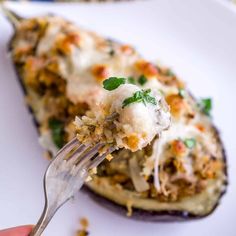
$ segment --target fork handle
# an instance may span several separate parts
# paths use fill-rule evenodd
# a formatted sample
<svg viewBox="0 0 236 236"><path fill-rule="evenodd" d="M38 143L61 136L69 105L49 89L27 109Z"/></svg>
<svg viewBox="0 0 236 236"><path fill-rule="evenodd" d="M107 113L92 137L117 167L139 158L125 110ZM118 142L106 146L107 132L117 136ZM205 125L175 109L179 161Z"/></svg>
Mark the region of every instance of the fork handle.
<svg viewBox="0 0 236 236"><path fill-rule="evenodd" d="M48 224L56 212L58 208L58 206L50 206L50 208L49 208L47 203L46 203L42 214L39 220L33 229L29 236L40 236L45 229Z"/></svg>

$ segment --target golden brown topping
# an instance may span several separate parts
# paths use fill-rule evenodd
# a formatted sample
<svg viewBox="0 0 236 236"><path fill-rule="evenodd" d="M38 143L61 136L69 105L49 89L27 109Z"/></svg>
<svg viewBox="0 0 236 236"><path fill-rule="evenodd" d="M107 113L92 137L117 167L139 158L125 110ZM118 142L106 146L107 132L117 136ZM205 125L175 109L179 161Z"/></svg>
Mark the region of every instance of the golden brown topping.
<svg viewBox="0 0 236 236"><path fill-rule="evenodd" d="M190 96L185 96L180 94L170 94L170 92L184 87L184 83L178 79L174 73L167 68L157 66L147 61L134 57L135 49L128 45L120 45L115 42L103 39L95 34L84 31L85 37L81 33L80 29L76 30L72 24L63 20L58 21L49 17L36 18L38 19L23 20L13 40L11 51L14 61L24 80L23 82L35 92L37 98L28 93L26 100L32 107L39 105L36 109L43 111L43 116L40 111L41 130L48 131L48 119L53 118L63 121L65 133L63 137L66 141L71 140L75 135L74 125L72 121L76 115L86 115L91 119L86 120L93 126L94 116L87 113L89 106L85 103L72 103L66 93L67 79L62 79L63 69L67 70L67 61L75 47L81 47L86 52L86 42L82 45L81 40L92 40L94 49L101 53L106 53L104 59L96 65L92 64L93 60L88 60L87 64L91 73L99 83L110 76L110 71L116 70L113 63L116 59L120 61L120 56L129 62L125 68L135 78L141 75L148 79L156 78L162 84L160 88L165 92L167 102L170 106L171 112L174 118L185 118L183 125L193 126L203 133L195 132L200 136L210 136L210 125L204 121L193 122L195 108ZM186 140L178 140L178 133L168 142L170 148L163 149L162 158L159 163L160 192L153 183L153 176L154 162L150 157L153 151L152 145L135 153L146 180L150 185L150 190L141 193L143 198L156 198L160 201L173 201L202 192L208 184L208 179L215 179L224 167L223 160L211 156L204 140L198 139L197 145L192 148L185 144ZM111 155L105 157L111 162L105 161L98 169L98 174L109 178L110 182L122 190L123 188L134 191L134 187L128 171L127 161L131 156L131 152L126 149L114 152L114 161ZM44 57L40 56L37 46L44 34L48 24L60 28L59 33L55 33L55 43L44 52ZM138 137L134 133L124 140L131 149L136 149L140 138L146 138L147 134L142 133ZM87 220L83 217L80 222L82 226L77 233L81 236L87 235ZM128 214L132 215L132 202L127 202ZM94 135L100 135L102 131L100 127L95 127ZM110 143L115 140L109 139L111 130L107 129L106 134ZM102 183L99 176L96 180L98 185ZM117 55L107 62L109 55ZM144 166L144 158L151 161ZM91 97L98 91L91 91ZM179 121L173 119L174 126ZM89 72L85 69L80 74ZM201 120L196 113L196 120ZM90 129L84 130L90 134ZM189 139L193 137L186 134ZM34 100L40 98L39 102ZM109 66L104 63L109 63Z"/></svg>
<svg viewBox="0 0 236 236"><path fill-rule="evenodd" d="M27 56L35 54L35 50L40 38L44 33L47 25L47 21L44 19L40 19L36 18L38 19L22 20L21 24L19 24L17 31L19 32L14 36L12 44L13 45L18 42L17 48L16 46L12 51L14 60L17 62L24 62Z"/></svg>
<svg viewBox="0 0 236 236"><path fill-rule="evenodd" d="M58 72L60 72L59 68L59 64L58 63L57 58L55 58L51 57L46 66L47 70L52 72L54 73L61 74Z"/></svg>
<svg viewBox="0 0 236 236"><path fill-rule="evenodd" d="M202 132L205 132L206 131L206 127L202 124L200 123L198 123L195 125L198 130Z"/></svg>
<svg viewBox="0 0 236 236"><path fill-rule="evenodd" d="M22 31L38 30L41 27L43 27L47 25L47 21L45 19L41 18L35 18L31 19L28 20L27 18L26 20L22 22L23 23L18 26L21 28L18 28Z"/></svg>
<svg viewBox="0 0 236 236"><path fill-rule="evenodd" d="M171 86L175 86L180 89L183 88L185 88L185 86L184 82L178 79L176 78L178 77L172 76L168 76L160 74L159 73L158 77L157 77L160 82L166 85Z"/></svg>
<svg viewBox="0 0 236 236"><path fill-rule="evenodd" d="M31 50L32 52L33 47L31 45L27 45L27 46L16 48L13 53L13 56L15 61L19 61L29 54L30 54Z"/></svg>
<svg viewBox="0 0 236 236"><path fill-rule="evenodd" d="M77 115L84 115L85 113L88 109L88 105L86 103L82 103L74 104L70 102L69 103L67 107L67 111L68 113L71 117L75 117Z"/></svg>
<svg viewBox="0 0 236 236"><path fill-rule="evenodd" d="M24 68L24 80L28 85L33 87L37 87L38 85L37 77L40 70L44 65L44 63L43 59L34 57L28 57L25 63Z"/></svg>
<svg viewBox="0 0 236 236"><path fill-rule="evenodd" d="M127 137L127 145L131 148L129 149L133 150L137 149L139 143L139 139L136 134L134 134Z"/></svg>
<svg viewBox="0 0 236 236"><path fill-rule="evenodd" d="M185 155L186 155L187 149L183 141L181 140L174 140L173 142L172 140L171 147L171 151L173 155L177 157L181 157Z"/></svg>
<svg viewBox="0 0 236 236"><path fill-rule="evenodd" d="M184 98L177 94L173 94L166 97L166 102L169 104L171 112L172 115L177 118L181 116L186 112L187 104Z"/></svg>
<svg viewBox="0 0 236 236"><path fill-rule="evenodd" d="M58 49L65 54L69 54L71 51L71 49L73 45L75 46L79 46L80 40L80 38L78 34L74 33L69 33L71 34L68 34L63 37L59 38L56 44L56 48Z"/></svg>
<svg viewBox="0 0 236 236"><path fill-rule="evenodd" d="M197 174L198 174L203 178L208 179L212 179L216 177L219 172L223 167L223 164L221 160L218 160L213 157L206 155L207 156L199 157L196 161L195 166L195 170Z"/></svg>
<svg viewBox="0 0 236 236"><path fill-rule="evenodd" d="M107 78L109 77L109 71L107 66L106 65L102 65L101 63L101 65L97 64L96 66L95 64L92 68L92 73L97 81L100 82L101 82Z"/></svg>
<svg viewBox="0 0 236 236"><path fill-rule="evenodd" d="M162 83L168 86L175 86L180 89L182 88L182 90L185 86L184 82L177 78L175 74L168 68L164 67L157 67L159 68L158 73L159 71L158 76L158 80Z"/></svg>
<svg viewBox="0 0 236 236"><path fill-rule="evenodd" d="M114 176L113 174L113 179L114 183L124 183L129 180L129 177L127 175L121 174L115 174Z"/></svg>
<svg viewBox="0 0 236 236"><path fill-rule="evenodd" d="M140 73L147 77L147 78L150 77L156 76L158 74L158 70L156 66L153 64L149 62L142 60L136 62L136 67Z"/></svg>
<svg viewBox="0 0 236 236"><path fill-rule="evenodd" d="M107 160L110 161L114 158L113 157L111 154L108 154L106 157Z"/></svg>
<svg viewBox="0 0 236 236"><path fill-rule="evenodd" d="M125 54L129 55L133 54L134 50L130 45L122 45L120 48L121 52L123 52Z"/></svg>
<svg viewBox="0 0 236 236"><path fill-rule="evenodd" d="M179 172L185 173L186 171L186 170L182 161L178 159L174 159L173 161L173 165L174 165L178 173Z"/></svg>

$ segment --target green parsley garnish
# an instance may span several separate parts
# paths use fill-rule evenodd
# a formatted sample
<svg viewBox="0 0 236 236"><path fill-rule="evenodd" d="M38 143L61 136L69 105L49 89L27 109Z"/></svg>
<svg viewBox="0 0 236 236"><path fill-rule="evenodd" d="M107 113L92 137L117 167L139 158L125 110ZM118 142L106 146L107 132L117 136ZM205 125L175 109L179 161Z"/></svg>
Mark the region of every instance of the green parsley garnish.
<svg viewBox="0 0 236 236"><path fill-rule="evenodd" d="M165 94L163 90L162 89L158 89L158 91L159 91L161 95L165 96Z"/></svg>
<svg viewBox="0 0 236 236"><path fill-rule="evenodd" d="M179 97L180 95L183 99L186 95L186 90L181 88L178 90Z"/></svg>
<svg viewBox="0 0 236 236"><path fill-rule="evenodd" d="M147 78L143 75L141 75L138 79L138 81L140 85L144 85L147 81Z"/></svg>
<svg viewBox="0 0 236 236"><path fill-rule="evenodd" d="M172 71L171 69L168 69L165 74L165 75L170 76L175 76L175 75Z"/></svg>
<svg viewBox="0 0 236 236"><path fill-rule="evenodd" d="M148 90L143 90L135 92L133 95L133 96L126 98L123 102L122 108L126 107L128 105L133 103L137 103L141 102L146 106L147 103L152 103L150 104L156 105L157 103L155 97L150 96L151 89L146 89Z"/></svg>
<svg viewBox="0 0 236 236"><path fill-rule="evenodd" d="M110 56L113 56L115 53L114 49L111 49L109 52Z"/></svg>
<svg viewBox="0 0 236 236"><path fill-rule="evenodd" d="M136 82L134 78L132 77L128 77L127 82L130 84L136 84Z"/></svg>
<svg viewBox="0 0 236 236"><path fill-rule="evenodd" d="M184 142L185 146L189 148L190 149L194 148L196 145L196 140L193 138L188 138L184 140Z"/></svg>
<svg viewBox="0 0 236 236"><path fill-rule="evenodd" d="M198 103L198 105L202 112L207 115L210 116L210 114L212 107L212 102L211 98L203 98L205 99L201 99Z"/></svg>
<svg viewBox="0 0 236 236"><path fill-rule="evenodd" d="M103 85L104 89L111 91L117 88L121 85L126 83L126 79L125 78L111 77L103 81Z"/></svg>
<svg viewBox="0 0 236 236"><path fill-rule="evenodd" d="M59 148L63 147L64 142L63 137L64 129L63 131L64 127L64 126L63 122L56 119L51 119L48 124L50 129L51 129L52 138L55 145Z"/></svg>

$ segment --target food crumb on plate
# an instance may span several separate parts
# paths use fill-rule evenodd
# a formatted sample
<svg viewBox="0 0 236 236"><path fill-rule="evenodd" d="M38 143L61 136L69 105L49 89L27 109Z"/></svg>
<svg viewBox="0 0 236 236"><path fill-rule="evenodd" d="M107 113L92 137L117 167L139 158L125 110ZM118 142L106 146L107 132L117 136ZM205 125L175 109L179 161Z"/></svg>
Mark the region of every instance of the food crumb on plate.
<svg viewBox="0 0 236 236"><path fill-rule="evenodd" d="M89 234L88 230L89 224L89 222L87 218L83 217L80 219L80 229L78 229L75 236L88 236Z"/></svg>
<svg viewBox="0 0 236 236"><path fill-rule="evenodd" d="M133 212L132 205L133 207L133 202L130 200L129 200L126 205L127 210L127 214L125 214L129 217L131 217Z"/></svg>

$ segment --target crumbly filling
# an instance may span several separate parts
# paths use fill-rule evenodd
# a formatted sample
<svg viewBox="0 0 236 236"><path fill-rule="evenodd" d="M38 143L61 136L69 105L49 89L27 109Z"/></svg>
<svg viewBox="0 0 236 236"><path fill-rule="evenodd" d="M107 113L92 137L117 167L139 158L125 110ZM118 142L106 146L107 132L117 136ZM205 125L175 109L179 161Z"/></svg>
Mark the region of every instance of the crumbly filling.
<svg viewBox="0 0 236 236"><path fill-rule="evenodd" d="M151 198L166 202L179 200L186 197L195 195L205 190L208 182L214 179L221 178L224 172L223 152L211 123L211 119L208 115L210 106L209 100L205 100L201 105L194 100L186 90L184 84L167 68L155 65L145 60L130 46L116 43L79 28L59 17L47 16L22 21L17 30L12 42L11 54L27 93L26 98L27 102L35 114L44 147L52 152L61 147L75 135L73 123L75 116L82 116L88 113L93 105L100 101L103 95L102 88L102 81L109 76L115 76L128 77L144 89L150 88L161 92L169 105L172 117L172 128L162 133L161 142L153 142L143 149L133 153L128 150L122 149L114 153L115 158L110 161L105 161L99 166L97 175L109 179L110 183L138 193L144 198ZM126 139L130 146L135 145L135 137ZM137 176L137 169L140 177L137 184L132 176ZM136 161L130 161L134 156Z"/></svg>
<svg viewBox="0 0 236 236"><path fill-rule="evenodd" d="M114 149L126 148L134 152L143 148L149 144L156 136L159 137L163 131L169 128L171 121L168 105L163 101L163 97L158 93L156 94L151 91L151 89L143 90L136 85L132 84L124 84L122 83L128 79L112 77L104 81L104 89L110 90L105 95L99 104L93 109L87 112L86 116L76 117L74 124L75 124L78 139L81 143L94 145L98 143L103 143L113 147Z"/></svg>

